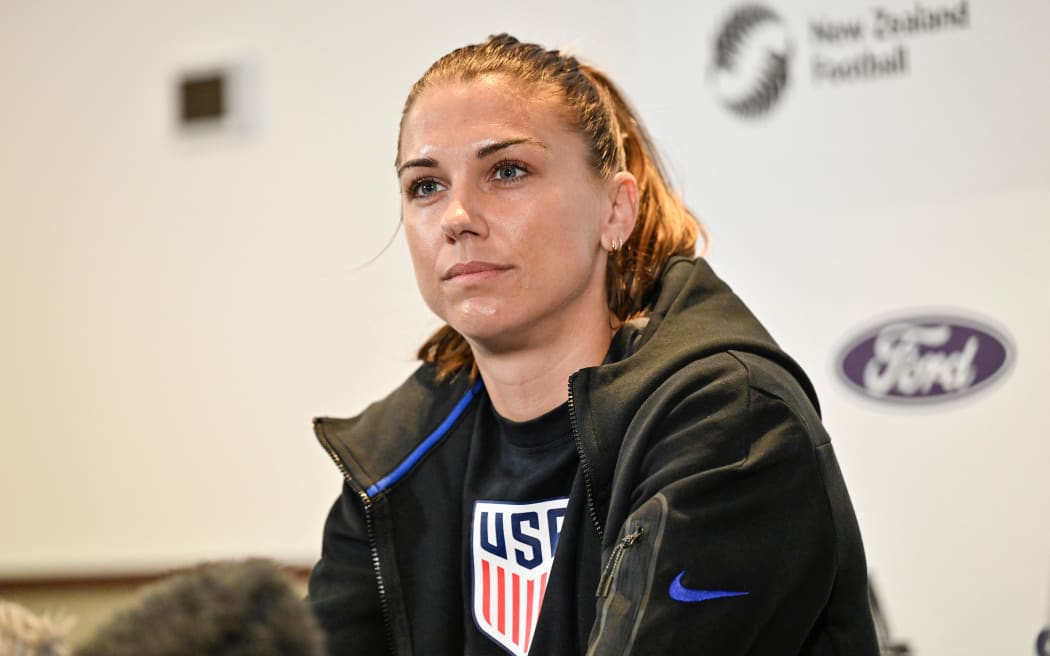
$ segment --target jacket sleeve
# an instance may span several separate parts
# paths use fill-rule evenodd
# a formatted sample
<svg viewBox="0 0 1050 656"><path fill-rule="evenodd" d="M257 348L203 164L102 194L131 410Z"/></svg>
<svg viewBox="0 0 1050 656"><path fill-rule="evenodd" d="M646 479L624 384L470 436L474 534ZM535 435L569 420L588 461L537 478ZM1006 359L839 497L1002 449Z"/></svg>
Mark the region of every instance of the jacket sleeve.
<svg viewBox="0 0 1050 656"><path fill-rule="evenodd" d="M311 572L308 584L308 599L319 622L327 636L328 652L331 656L346 654L383 654L385 644L384 627L376 579L371 566L371 552L364 512L359 499L350 487L344 483L343 492L333 505L325 524L321 558Z"/></svg>
<svg viewBox="0 0 1050 656"><path fill-rule="evenodd" d="M597 607L588 653L594 655L706 653L722 656L772 654L873 655L877 652L866 598L866 571L858 530L826 436L809 404L800 412L796 398L789 401L756 386L743 362L730 354L721 355L722 373L693 390L676 393L655 421L643 452L625 466L632 482L630 512L618 528L617 542L603 551L605 565L598 588Z"/></svg>

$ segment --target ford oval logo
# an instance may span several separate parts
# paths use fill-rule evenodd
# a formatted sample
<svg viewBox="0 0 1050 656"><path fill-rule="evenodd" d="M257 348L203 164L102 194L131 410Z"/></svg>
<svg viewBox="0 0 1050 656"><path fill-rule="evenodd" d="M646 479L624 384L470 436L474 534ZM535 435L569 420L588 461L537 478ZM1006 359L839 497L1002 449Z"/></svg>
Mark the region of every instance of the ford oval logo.
<svg viewBox="0 0 1050 656"><path fill-rule="evenodd" d="M946 400L963 396L989 384L1006 371L1013 358L1013 349L1005 336L991 327L969 319L946 316L911 316L885 322L865 331L851 341L839 359L838 371L852 388L871 398L888 401L905 402Z"/></svg>

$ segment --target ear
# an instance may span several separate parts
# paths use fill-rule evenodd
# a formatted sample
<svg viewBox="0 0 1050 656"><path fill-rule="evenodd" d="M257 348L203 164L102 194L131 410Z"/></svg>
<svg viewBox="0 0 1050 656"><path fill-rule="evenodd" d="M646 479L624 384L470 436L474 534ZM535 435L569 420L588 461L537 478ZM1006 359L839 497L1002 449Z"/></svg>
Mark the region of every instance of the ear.
<svg viewBox="0 0 1050 656"><path fill-rule="evenodd" d="M604 249L609 252L619 248L627 241L633 230L637 219L639 202L638 197L638 186L635 177L630 172L622 171L615 174L610 180L608 189L610 204L610 211L603 226L601 242Z"/></svg>

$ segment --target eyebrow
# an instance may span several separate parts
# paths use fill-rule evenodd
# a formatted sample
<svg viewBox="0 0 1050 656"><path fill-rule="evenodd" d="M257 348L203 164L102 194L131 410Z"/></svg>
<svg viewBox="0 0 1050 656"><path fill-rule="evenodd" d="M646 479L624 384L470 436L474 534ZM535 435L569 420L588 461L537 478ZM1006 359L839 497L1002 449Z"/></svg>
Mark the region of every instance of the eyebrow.
<svg viewBox="0 0 1050 656"><path fill-rule="evenodd" d="M483 159L498 151L514 145L523 144L535 145L547 150L550 150L549 146L542 142L532 138L526 137L522 138L510 139L490 144L479 149L476 154L478 159Z"/></svg>
<svg viewBox="0 0 1050 656"><path fill-rule="evenodd" d="M397 167L397 174L399 178L405 169L415 167L437 167L438 161L432 158L416 158L418 159L408 160Z"/></svg>
<svg viewBox="0 0 1050 656"><path fill-rule="evenodd" d="M510 139L486 145L479 149L476 154L477 159L483 159L501 150L515 145L524 144L532 145L540 147L546 150L550 150L549 146L541 141L527 137ZM397 169L397 174L399 178L405 169L416 167L437 167L438 161L432 158L417 158L402 163Z"/></svg>

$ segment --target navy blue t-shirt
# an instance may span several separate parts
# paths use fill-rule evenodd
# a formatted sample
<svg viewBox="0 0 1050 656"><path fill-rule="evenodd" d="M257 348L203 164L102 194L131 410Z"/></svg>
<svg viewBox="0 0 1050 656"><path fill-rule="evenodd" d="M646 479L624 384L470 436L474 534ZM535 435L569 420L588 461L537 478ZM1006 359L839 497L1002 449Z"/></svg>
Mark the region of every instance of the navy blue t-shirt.
<svg viewBox="0 0 1050 656"><path fill-rule="evenodd" d="M473 434L463 492L464 523L463 580L465 653L473 655L526 654L532 638L578 462L567 403L529 422L516 422L500 417L484 394Z"/></svg>

